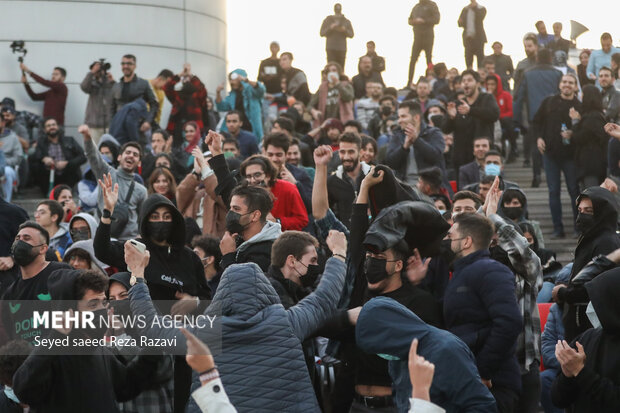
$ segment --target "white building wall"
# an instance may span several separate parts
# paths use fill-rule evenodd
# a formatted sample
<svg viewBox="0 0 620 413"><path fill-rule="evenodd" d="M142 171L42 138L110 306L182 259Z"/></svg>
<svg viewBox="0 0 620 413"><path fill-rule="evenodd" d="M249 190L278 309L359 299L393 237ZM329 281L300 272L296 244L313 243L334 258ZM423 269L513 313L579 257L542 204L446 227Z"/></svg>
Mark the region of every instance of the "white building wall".
<svg viewBox="0 0 620 413"><path fill-rule="evenodd" d="M68 71L66 81L69 91L65 115L67 133L77 138L76 128L83 122L88 95L82 92L79 86L92 62L105 57L112 65L111 72L117 81L121 76L120 61L123 54L134 54L137 58L136 74L147 79L155 77L164 67L179 74L185 61L192 63L192 70L205 84L210 95L214 95L216 86L226 78L226 0L63 0L0 0L2 23L0 27L0 100L6 96L14 98L18 110L28 110L41 115L43 103L31 101L20 81L21 76L16 55L12 54L9 45L14 40L25 40L28 52L24 62L32 71L46 78L50 77L54 66L62 66ZM166 125L170 104L166 101L161 124ZM46 89L29 78L32 87L37 92Z"/></svg>

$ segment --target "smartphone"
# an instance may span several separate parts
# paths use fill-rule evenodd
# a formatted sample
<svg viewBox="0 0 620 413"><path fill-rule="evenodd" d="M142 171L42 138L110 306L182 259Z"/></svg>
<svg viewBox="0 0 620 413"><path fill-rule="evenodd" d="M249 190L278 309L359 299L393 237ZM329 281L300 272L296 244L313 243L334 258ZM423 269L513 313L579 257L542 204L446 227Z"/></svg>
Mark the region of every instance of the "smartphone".
<svg viewBox="0 0 620 413"><path fill-rule="evenodd" d="M132 240L129 240L130 244L135 248L142 253L144 253L146 250L146 245L136 240ZM129 266L127 266L127 270L128 272L132 272L132 271Z"/></svg>

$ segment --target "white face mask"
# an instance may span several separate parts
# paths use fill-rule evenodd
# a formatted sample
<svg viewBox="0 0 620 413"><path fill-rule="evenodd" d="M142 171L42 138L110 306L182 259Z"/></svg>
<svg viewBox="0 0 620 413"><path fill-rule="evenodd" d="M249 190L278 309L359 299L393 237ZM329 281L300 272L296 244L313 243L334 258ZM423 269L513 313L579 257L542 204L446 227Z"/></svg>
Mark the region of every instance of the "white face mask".
<svg viewBox="0 0 620 413"><path fill-rule="evenodd" d="M593 328L601 328L602 326L598 317L592 304L590 301L586 309L586 314L591 324L592 324Z"/></svg>

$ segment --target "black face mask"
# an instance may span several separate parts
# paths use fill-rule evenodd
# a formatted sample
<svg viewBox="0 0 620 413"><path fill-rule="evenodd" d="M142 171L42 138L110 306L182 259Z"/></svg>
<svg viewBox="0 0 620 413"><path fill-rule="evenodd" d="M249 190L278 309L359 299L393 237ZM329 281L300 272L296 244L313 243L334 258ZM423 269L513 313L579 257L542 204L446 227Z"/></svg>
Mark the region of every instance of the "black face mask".
<svg viewBox="0 0 620 413"><path fill-rule="evenodd" d="M315 264L304 265L300 260L299 263L308 269L305 275L302 275L298 272L303 287L313 287L320 273L320 266Z"/></svg>
<svg viewBox="0 0 620 413"><path fill-rule="evenodd" d="M381 113L383 116L387 116L391 115L392 111L392 109L390 107L386 106L382 106L381 109Z"/></svg>
<svg viewBox="0 0 620 413"><path fill-rule="evenodd" d="M173 222L148 222L147 226L150 237L154 240L158 242L169 240L172 234L173 228Z"/></svg>
<svg viewBox="0 0 620 413"><path fill-rule="evenodd" d="M452 251L451 246L451 240L447 239L443 239L441 243L440 248L440 254L439 252L440 257L442 257L447 264L450 265L454 262L456 258L456 254Z"/></svg>
<svg viewBox="0 0 620 413"><path fill-rule="evenodd" d="M108 328L104 322L104 321L108 316L108 310L105 308L93 311L94 318L92 322L95 328L91 328L87 326L80 326L80 328L73 329L75 332L82 335L87 336L92 339L99 339L103 338Z"/></svg>
<svg viewBox="0 0 620 413"><path fill-rule="evenodd" d="M131 315L130 304L130 299L125 299L123 300L111 300L109 303L110 308L113 308L114 314L116 316L126 317Z"/></svg>
<svg viewBox="0 0 620 413"><path fill-rule="evenodd" d="M594 220L594 215L590 214L578 213L578 215L576 221L576 228L583 234L584 234L593 227L595 223Z"/></svg>
<svg viewBox="0 0 620 413"><path fill-rule="evenodd" d="M243 232L249 224L244 225L240 223L241 217L250 214L248 213L244 214L240 214L234 211L229 210L226 216L226 227L227 231L231 234L242 234Z"/></svg>
<svg viewBox="0 0 620 413"><path fill-rule="evenodd" d="M33 252L33 248L38 247L45 244L41 244L36 246L31 245L23 240L18 240L13 243L11 250L11 254L16 264L22 267L24 267L32 263L37 257L38 253Z"/></svg>
<svg viewBox="0 0 620 413"><path fill-rule="evenodd" d="M523 208L521 207L505 207L503 208L505 216L512 220L515 220L519 218L523 215Z"/></svg>
<svg viewBox="0 0 620 413"><path fill-rule="evenodd" d="M80 229L72 229L70 232L72 241L75 242L83 240L87 240L90 239L89 229L87 228L84 228Z"/></svg>
<svg viewBox="0 0 620 413"><path fill-rule="evenodd" d="M365 275L367 280L369 284L375 284L390 277L393 273L391 274L387 272L386 267L387 260L383 259L375 258L371 256L367 256L365 261L364 268Z"/></svg>

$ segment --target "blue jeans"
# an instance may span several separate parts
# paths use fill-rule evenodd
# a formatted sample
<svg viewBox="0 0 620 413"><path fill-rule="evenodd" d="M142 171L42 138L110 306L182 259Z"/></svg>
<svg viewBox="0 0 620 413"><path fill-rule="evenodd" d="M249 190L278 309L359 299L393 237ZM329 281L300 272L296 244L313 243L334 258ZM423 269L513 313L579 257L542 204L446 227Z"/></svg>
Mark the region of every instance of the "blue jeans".
<svg viewBox="0 0 620 413"><path fill-rule="evenodd" d="M540 401L545 413L563 413L564 410L554 406L551 400L551 387L554 380L558 373L558 371L554 369L548 369L540 372L541 392Z"/></svg>
<svg viewBox="0 0 620 413"><path fill-rule="evenodd" d="M17 175L14 169L9 166L4 166L4 180L2 183L3 195L6 202L11 202L13 189L13 185L17 180Z"/></svg>
<svg viewBox="0 0 620 413"><path fill-rule="evenodd" d="M543 157L544 166L548 188L550 209L554 229L554 233L560 233L564 232L564 227L562 221L562 208L560 196L561 192L561 173L563 172L565 179L567 188L570 196L574 219L576 219L577 213L577 209L575 201L579 194L579 189L576 176L575 168L575 164L573 160L557 160L552 158L545 154Z"/></svg>

